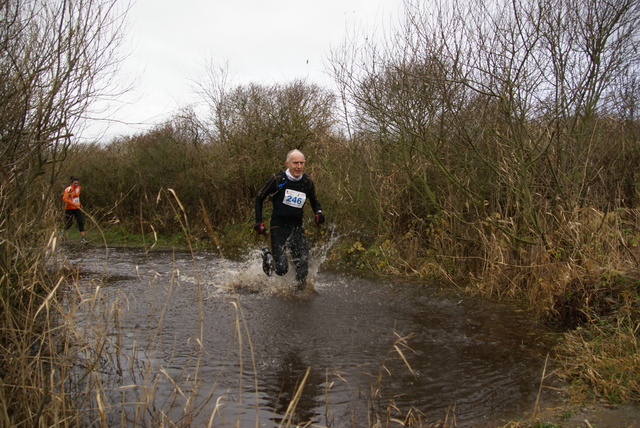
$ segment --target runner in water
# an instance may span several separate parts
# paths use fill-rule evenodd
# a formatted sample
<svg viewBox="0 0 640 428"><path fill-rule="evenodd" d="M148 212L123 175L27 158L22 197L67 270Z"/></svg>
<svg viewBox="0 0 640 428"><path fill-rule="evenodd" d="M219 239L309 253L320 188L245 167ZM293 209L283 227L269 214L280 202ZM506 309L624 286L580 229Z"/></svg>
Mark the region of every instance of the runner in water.
<svg viewBox="0 0 640 428"><path fill-rule="evenodd" d="M295 285L297 290L305 289L308 270L309 249L302 223L304 205L308 199L315 216L315 222L318 226L323 223L325 219L319 202L316 197L314 185L310 177L304 173L305 159L304 154L298 150L291 150L287 155L285 163L287 170L278 172L271 176L255 198L255 223L254 228L258 234L264 234L267 230L263 221L263 203L266 198L270 197L273 207L269 228L271 239L271 253L268 248L263 248L263 269L267 275L271 275L273 271L280 276L285 275L289 268L285 250L289 249L296 271Z"/></svg>

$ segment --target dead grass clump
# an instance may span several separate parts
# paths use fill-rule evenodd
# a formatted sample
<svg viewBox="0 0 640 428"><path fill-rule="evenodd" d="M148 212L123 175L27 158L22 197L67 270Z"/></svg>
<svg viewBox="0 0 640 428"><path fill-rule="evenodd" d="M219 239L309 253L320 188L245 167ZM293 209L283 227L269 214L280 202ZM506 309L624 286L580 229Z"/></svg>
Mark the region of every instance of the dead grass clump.
<svg viewBox="0 0 640 428"><path fill-rule="evenodd" d="M561 374L571 382L570 390L575 399L581 401L603 400L613 404L621 404L640 403L640 355L638 331L640 327L640 311L638 307L638 295L629 300L622 298L627 301L615 311L605 316L599 316L593 311L583 311L589 322L566 334L563 343L558 347L563 365Z"/></svg>
<svg viewBox="0 0 640 428"><path fill-rule="evenodd" d="M572 328L566 335L558 349L563 366L562 373L571 383L571 393L578 400L604 400L613 404L640 403L640 343L638 334L640 329L640 278L637 273L628 275L616 273L608 273L589 283L575 284L572 292L559 299L554 308L557 320Z"/></svg>
<svg viewBox="0 0 640 428"><path fill-rule="evenodd" d="M617 322L620 317L624 318L627 311L631 310L630 315L633 316L640 306L638 299L640 279L616 273L608 273L599 278L586 278L582 280L576 279L569 285L567 294L557 295L549 315L550 319L562 327L573 328L591 323L595 320L610 319Z"/></svg>
<svg viewBox="0 0 640 428"><path fill-rule="evenodd" d="M55 275L46 268L44 258L32 253L29 259L30 268L13 275L5 271L0 281L0 306L2 314L2 322L0 326L0 402L4 411L0 413L0 426L65 426L72 425L76 415L65 391L65 386L71 337L67 329L64 318L57 309L57 297L64 279Z"/></svg>

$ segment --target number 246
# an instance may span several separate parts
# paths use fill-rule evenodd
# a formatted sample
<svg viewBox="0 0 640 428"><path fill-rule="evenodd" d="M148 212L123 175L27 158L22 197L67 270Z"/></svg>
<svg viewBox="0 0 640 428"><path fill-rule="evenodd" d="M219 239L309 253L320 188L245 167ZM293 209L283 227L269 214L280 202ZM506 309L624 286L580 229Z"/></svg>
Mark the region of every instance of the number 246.
<svg viewBox="0 0 640 428"><path fill-rule="evenodd" d="M302 198L289 195L286 199L288 200L286 201L298 205L302 203Z"/></svg>

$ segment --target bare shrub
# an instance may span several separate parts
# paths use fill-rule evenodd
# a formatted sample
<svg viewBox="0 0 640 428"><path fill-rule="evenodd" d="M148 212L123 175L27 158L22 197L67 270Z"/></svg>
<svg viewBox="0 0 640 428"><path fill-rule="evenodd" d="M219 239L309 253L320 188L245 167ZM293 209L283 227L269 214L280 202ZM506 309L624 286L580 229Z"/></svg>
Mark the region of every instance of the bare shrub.
<svg viewBox="0 0 640 428"><path fill-rule="evenodd" d="M637 73L637 32L640 10L637 3L624 0L611 4L589 1L460 2L406 3L404 24L381 46L370 43L348 45L332 53L332 67L342 93L354 146L375 154L369 167L379 190L389 175L404 192L382 192L383 203L373 205L379 218L399 220L390 227L398 236L412 230L425 237L444 219L448 225L445 236L422 241L435 250L443 273L459 284L470 280L488 294L508 297L527 296L537 303L536 283L540 279L535 266L559 273L567 271L560 263L569 263L568 276L575 275L586 258L580 244L581 231L572 234L588 206L604 213L634 200L635 189L629 186L635 173L636 155L627 142L637 137L637 126L623 118L634 117L635 103L615 103L616 94L626 94ZM550 269L550 253L560 262Z"/></svg>
<svg viewBox="0 0 640 428"><path fill-rule="evenodd" d="M59 168L91 102L102 93L105 75L118 63L117 49L121 37L122 11L113 0L90 0L81 2L19 0L0 2L0 303L3 321L0 327L0 398L4 410L0 416L2 426L45 426L73 424L73 406L63 392L69 342L65 332L65 316L58 311L57 296L64 279L50 264L52 248L56 245L52 199L58 204L61 188L55 186Z"/></svg>

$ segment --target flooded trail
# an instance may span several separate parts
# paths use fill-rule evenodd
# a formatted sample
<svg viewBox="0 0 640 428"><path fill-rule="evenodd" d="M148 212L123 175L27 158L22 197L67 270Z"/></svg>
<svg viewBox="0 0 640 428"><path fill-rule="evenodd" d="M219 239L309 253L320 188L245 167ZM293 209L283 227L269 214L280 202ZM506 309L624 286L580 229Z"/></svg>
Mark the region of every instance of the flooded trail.
<svg viewBox="0 0 640 428"><path fill-rule="evenodd" d="M125 361L105 365L104 375L112 404L146 402L145 407L164 408L176 422L194 419L196 426L204 425L213 417L216 426L228 426L237 421L241 426L271 426L312 423L316 426L369 426L393 404L392 416L402 421L409 413L426 423L455 418L457 426L496 426L533 410L551 333L514 308L466 298L432 284L408 284L387 280L375 281L311 269L312 290L296 295L289 290L290 278L268 278L262 273L257 250L245 263L226 260L212 254L91 247L68 251L69 262L78 267L81 277L78 288L87 295L95 295L98 285L102 301L117 307L86 318L85 324L113 315L112 351ZM132 422L141 405L124 404L130 408L112 418Z"/></svg>

